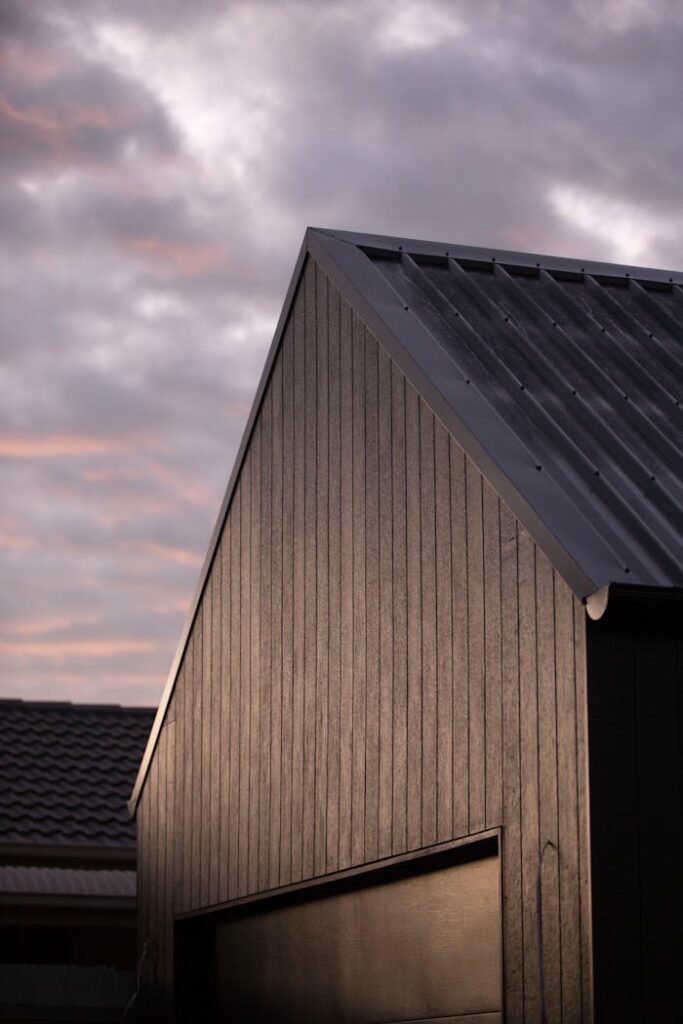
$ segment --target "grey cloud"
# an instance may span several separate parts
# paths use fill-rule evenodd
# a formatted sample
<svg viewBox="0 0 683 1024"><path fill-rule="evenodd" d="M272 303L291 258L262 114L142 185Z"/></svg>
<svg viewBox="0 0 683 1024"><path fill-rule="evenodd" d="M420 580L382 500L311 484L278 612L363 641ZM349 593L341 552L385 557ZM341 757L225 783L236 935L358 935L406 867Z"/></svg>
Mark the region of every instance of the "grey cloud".
<svg viewBox="0 0 683 1024"><path fill-rule="evenodd" d="M329 208L352 209L356 220L389 230L392 224L427 231L433 222L442 233L449 223L471 241L504 242L511 226L536 246L556 227L554 213L544 205L544 193L554 181L567 181L663 211L673 200L682 133L674 118L660 116L683 83L679 60L681 23L646 25L623 34L595 33L575 11L549 18L547 5L524 5L525 18L506 16L500 5L477 5L468 36L433 47L428 56L414 50L371 61L349 27L345 39L337 27L308 47L317 59L289 97L290 111L305 128L279 134L271 183L304 210L311 201ZM496 57L482 57L482 50L495 44ZM653 161L653 152L667 159Z"/></svg>
<svg viewBox="0 0 683 1024"><path fill-rule="evenodd" d="M0 435L27 440L83 437L121 443L98 452L0 460L2 569L1 622L35 624L65 619L44 635L52 640L148 639L154 648L103 655L2 654L5 692L105 700L153 701L160 693L218 507L305 224L438 237L452 241L609 258L605 242L558 216L547 200L548 189L559 182L632 204L649 215L677 211L683 131L678 123L683 17L674 1L649 4L643 15L619 24L585 1L550 5L544 0L435 4L463 22L464 34L445 34L424 48L389 47L381 35L401 6L384 3L218 2L67 0L47 5L3 4L4 27L16 64L0 78L5 113L0 223L3 250ZM103 22L139 32L148 40L183 43L175 72L220 86L233 56L246 80L258 79L273 102L273 115L263 118L245 176L208 173L142 65L124 70L84 46ZM225 24L244 15L257 25L238 54L225 54ZM680 242L664 236L653 243L659 261L680 261Z"/></svg>
<svg viewBox="0 0 683 1024"><path fill-rule="evenodd" d="M50 82L17 91L10 101L6 99L0 105L0 131L3 140L1 165L6 171L29 171L35 167L56 172L71 165L92 164L103 166L120 157L132 142L159 157L169 156L178 150L167 118L149 99L144 90L132 88L128 82L113 73L94 67L61 81L57 86Z"/></svg>

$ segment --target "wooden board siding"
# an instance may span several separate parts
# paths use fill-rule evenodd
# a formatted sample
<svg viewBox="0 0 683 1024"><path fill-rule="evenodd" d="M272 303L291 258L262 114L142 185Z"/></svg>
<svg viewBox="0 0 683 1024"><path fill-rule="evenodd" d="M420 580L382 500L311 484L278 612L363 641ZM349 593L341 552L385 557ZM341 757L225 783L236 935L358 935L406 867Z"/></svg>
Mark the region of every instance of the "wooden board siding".
<svg viewBox="0 0 683 1024"><path fill-rule="evenodd" d="M168 716L138 808L143 888L140 894L141 939L153 934L159 944L158 978L161 990L171 993L173 913L186 912L502 825L506 1021L570 1022L591 1020L586 787L584 610L496 494L315 264L308 259L186 651ZM159 790L172 792L158 813Z"/></svg>

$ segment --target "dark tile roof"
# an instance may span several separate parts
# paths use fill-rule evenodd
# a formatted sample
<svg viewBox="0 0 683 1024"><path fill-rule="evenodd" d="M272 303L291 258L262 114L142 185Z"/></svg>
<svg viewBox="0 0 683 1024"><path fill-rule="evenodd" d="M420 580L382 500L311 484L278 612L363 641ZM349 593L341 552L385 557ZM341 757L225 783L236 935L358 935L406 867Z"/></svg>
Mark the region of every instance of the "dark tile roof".
<svg viewBox="0 0 683 1024"><path fill-rule="evenodd" d="M403 239L312 230L312 252L408 374L500 493L511 501L523 524L582 596L609 583L672 587L683 585L683 274Z"/></svg>
<svg viewBox="0 0 683 1024"><path fill-rule="evenodd" d="M25 895L112 897L136 898L136 872L132 870L91 869L13 865L0 865L0 894Z"/></svg>
<svg viewBox="0 0 683 1024"><path fill-rule="evenodd" d="M154 717L154 709L99 705L0 700L0 843L126 847L135 847L135 827L128 817L126 804Z"/></svg>

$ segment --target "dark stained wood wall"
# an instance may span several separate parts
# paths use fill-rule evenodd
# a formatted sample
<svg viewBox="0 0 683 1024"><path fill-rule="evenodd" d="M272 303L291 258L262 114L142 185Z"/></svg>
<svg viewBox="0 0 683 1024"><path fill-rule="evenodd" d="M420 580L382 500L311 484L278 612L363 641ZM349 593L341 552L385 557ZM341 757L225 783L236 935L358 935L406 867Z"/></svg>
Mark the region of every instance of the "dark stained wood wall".
<svg viewBox="0 0 683 1024"><path fill-rule="evenodd" d="M611 595L604 619L589 625L588 642L590 675L589 711L592 859L595 961L595 995L597 1019L616 1020L629 1024L683 1019L683 601L659 594L659 598Z"/></svg>
<svg viewBox="0 0 683 1024"><path fill-rule="evenodd" d="M540 1022L544 990L547 1022L590 1021L591 1000L586 758L585 616L581 605L462 451L311 259L304 272L177 679L171 704L138 808L141 942L149 935L158 941L157 995L166 999L171 988L173 915L503 825L506 1020Z"/></svg>

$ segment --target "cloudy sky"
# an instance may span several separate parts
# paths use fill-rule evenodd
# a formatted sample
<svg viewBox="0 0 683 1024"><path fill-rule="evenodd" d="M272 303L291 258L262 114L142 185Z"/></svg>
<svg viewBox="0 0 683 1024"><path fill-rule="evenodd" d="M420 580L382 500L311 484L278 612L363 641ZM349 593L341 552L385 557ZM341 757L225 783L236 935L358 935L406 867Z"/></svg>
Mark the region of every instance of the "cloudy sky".
<svg viewBox="0 0 683 1024"><path fill-rule="evenodd" d="M305 227L312 224L682 269L683 5L675 0L113 0L0 0L0 697L155 704L165 681Z"/></svg>

